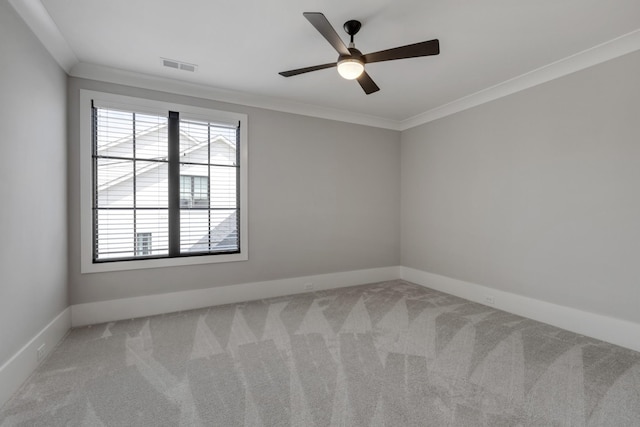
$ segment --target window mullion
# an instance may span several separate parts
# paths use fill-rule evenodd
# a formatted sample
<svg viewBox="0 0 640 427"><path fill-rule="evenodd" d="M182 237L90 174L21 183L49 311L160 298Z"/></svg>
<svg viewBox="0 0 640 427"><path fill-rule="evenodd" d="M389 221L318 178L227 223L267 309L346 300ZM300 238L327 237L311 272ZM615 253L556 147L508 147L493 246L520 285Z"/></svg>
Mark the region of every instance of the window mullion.
<svg viewBox="0 0 640 427"><path fill-rule="evenodd" d="M137 229L137 175L136 150L136 115L135 111L132 115L132 146L133 168L132 182L133 188L133 238L134 246L133 251L134 257L140 255L138 254Z"/></svg>
<svg viewBox="0 0 640 427"><path fill-rule="evenodd" d="M179 113L170 111L168 117L168 197L169 217L168 221L169 231L169 256L178 256L180 253L180 145L179 122Z"/></svg>
<svg viewBox="0 0 640 427"><path fill-rule="evenodd" d="M211 205L212 201L211 196L211 123L207 123L207 163L208 161L207 170L207 200L208 232L208 250L211 251L212 249L211 215Z"/></svg>

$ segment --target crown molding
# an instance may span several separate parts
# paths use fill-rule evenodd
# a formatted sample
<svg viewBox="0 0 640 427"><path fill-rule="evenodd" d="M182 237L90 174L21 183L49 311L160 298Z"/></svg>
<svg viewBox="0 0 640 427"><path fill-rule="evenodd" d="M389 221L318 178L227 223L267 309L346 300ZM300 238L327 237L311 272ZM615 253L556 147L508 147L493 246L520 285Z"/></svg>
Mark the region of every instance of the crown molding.
<svg viewBox="0 0 640 427"><path fill-rule="evenodd" d="M512 94L564 76L616 58L635 51L640 50L640 29L639 29L616 38L539 68L480 91L443 105L430 110L400 122L400 130L403 131L462 111Z"/></svg>
<svg viewBox="0 0 640 427"><path fill-rule="evenodd" d="M516 77L404 120L396 120L289 101L270 97L260 96L147 75L84 63L80 63L73 67L71 75L150 89L175 92L176 93L285 112L382 128L403 131L527 89L622 56L640 49L640 29L639 29Z"/></svg>
<svg viewBox="0 0 640 427"><path fill-rule="evenodd" d="M391 119L302 103L287 100L235 91L194 83L146 74L81 62L73 66L69 74L74 77L82 78L154 90L236 104L307 116L375 127L393 130L399 130L399 121Z"/></svg>
<svg viewBox="0 0 640 427"><path fill-rule="evenodd" d="M185 95L248 106L393 130L403 131L468 109L515 93L627 54L640 49L640 29L634 31L485 89L429 110L404 120L398 120L374 116L271 97L235 91L182 81L80 62L59 30L40 0L7 0L15 9L62 68L71 76Z"/></svg>
<svg viewBox="0 0 640 427"><path fill-rule="evenodd" d="M39 0L8 0L11 5L16 11L60 66L68 73L74 65L78 63L77 57L61 33L46 9Z"/></svg>

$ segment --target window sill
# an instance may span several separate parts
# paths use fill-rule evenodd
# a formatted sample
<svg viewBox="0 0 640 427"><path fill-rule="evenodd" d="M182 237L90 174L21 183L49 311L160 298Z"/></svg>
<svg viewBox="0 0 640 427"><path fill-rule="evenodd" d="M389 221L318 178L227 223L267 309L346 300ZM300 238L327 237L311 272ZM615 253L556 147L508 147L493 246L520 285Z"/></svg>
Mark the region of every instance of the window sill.
<svg viewBox="0 0 640 427"><path fill-rule="evenodd" d="M109 262L99 263L94 263L88 260L82 263L81 270L81 274L122 271L130 270L162 268L167 267L222 263L244 261L248 261L248 256L246 252L236 254L214 255L208 255L185 257L154 259Z"/></svg>

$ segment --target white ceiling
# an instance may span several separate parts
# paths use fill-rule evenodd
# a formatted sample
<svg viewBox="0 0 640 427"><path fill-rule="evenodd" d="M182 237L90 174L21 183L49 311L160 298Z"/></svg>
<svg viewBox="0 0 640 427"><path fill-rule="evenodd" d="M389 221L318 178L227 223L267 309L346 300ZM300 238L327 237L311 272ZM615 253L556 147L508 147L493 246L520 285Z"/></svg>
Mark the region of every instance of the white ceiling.
<svg viewBox="0 0 640 427"><path fill-rule="evenodd" d="M304 104L398 122L405 121L491 87L585 51L593 51L599 45L627 40L627 46L619 54L640 48L640 0L298 0L180 0L9 0L58 60L66 53L66 67L72 75L79 75L89 64L112 68L188 82L292 105ZM338 54L301 14L306 11L322 12L346 42L342 24L349 19L359 19L364 25L356 37L356 47L365 53L436 38L440 40L441 55L436 56L369 64L366 69L382 90L367 96L356 82L343 80L333 68L284 79L277 72L335 61ZM161 67L161 57L197 64L197 71L192 73ZM48 32L34 27L48 25Z"/></svg>

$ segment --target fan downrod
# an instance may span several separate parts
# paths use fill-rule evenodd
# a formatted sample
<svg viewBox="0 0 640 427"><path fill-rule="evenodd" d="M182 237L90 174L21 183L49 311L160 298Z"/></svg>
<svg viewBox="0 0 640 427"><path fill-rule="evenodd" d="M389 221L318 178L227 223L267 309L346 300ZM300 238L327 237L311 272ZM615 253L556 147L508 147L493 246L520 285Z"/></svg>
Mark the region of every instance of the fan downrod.
<svg viewBox="0 0 640 427"><path fill-rule="evenodd" d="M354 35L358 33L361 28L362 25L360 21L354 20L350 20L346 22L345 22L343 26L343 27L345 31L350 37L350 42L353 43L354 41Z"/></svg>

